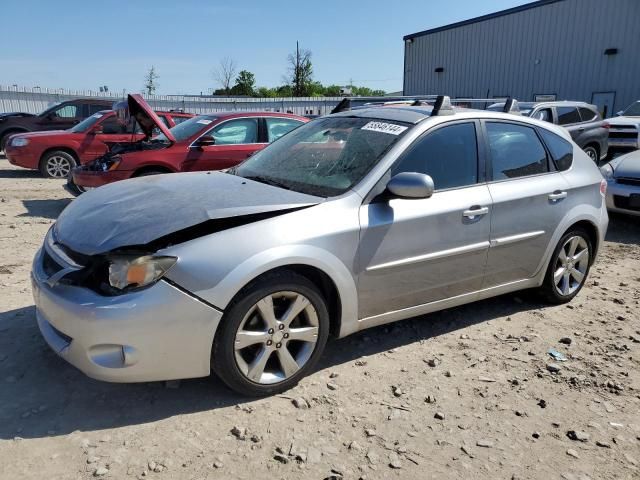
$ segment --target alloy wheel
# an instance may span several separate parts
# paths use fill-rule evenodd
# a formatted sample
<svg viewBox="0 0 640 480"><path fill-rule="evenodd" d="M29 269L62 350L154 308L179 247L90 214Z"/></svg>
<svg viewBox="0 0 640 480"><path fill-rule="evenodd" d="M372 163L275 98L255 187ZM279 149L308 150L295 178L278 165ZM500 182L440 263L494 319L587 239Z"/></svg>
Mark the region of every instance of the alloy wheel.
<svg viewBox="0 0 640 480"><path fill-rule="evenodd" d="M260 300L250 308L240 324L235 336L234 349L236 362L241 372L248 380L260 384L272 384L281 382L291 377L307 363L312 355L318 342L319 322L316 310L308 298L300 293L289 291L282 291L268 295Z"/></svg>
<svg viewBox="0 0 640 480"><path fill-rule="evenodd" d="M55 155L48 158L47 161L46 170L49 175L54 178L67 178L71 170L71 165L70 160L62 156Z"/></svg>
<svg viewBox="0 0 640 480"><path fill-rule="evenodd" d="M585 152L589 157L593 161L597 164L599 159L598 160L597 152L594 148L590 147L586 149Z"/></svg>
<svg viewBox="0 0 640 480"><path fill-rule="evenodd" d="M556 290L560 295L565 296L570 295L580 288L585 279L589 263L589 248L585 239L580 236L573 236L566 241L560 250L557 258L553 277Z"/></svg>

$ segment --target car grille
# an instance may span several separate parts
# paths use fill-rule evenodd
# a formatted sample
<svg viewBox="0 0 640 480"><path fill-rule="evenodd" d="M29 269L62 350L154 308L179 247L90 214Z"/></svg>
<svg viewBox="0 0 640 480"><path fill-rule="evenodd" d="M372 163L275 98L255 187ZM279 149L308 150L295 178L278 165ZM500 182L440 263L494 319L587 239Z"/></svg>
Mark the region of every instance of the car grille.
<svg viewBox="0 0 640 480"><path fill-rule="evenodd" d="M63 269L63 266L59 265L48 252L44 250L42 258L42 263L43 269L47 276L50 277L58 272Z"/></svg>
<svg viewBox="0 0 640 480"><path fill-rule="evenodd" d="M620 184L635 186L640 186L640 179L636 178L628 178L622 177L624 178L616 178L616 182Z"/></svg>
<svg viewBox="0 0 640 480"><path fill-rule="evenodd" d="M618 140L623 141L638 141L638 130L636 126L630 125L611 125L609 133L609 138L614 141Z"/></svg>
<svg viewBox="0 0 640 480"><path fill-rule="evenodd" d="M630 197L627 197L615 195L613 197L615 207L617 208L634 211L640 211L640 206L632 206L630 201Z"/></svg>

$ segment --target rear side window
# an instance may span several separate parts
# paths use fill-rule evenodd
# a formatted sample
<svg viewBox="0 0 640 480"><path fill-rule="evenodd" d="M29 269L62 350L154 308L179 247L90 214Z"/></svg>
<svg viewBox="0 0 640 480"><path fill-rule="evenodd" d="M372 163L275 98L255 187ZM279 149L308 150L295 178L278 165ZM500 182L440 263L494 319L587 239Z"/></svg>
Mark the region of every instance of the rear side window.
<svg viewBox="0 0 640 480"><path fill-rule="evenodd" d="M549 150L558 170L563 171L567 170L571 167L573 159L573 148L572 144L559 136L544 129L540 129L540 133L545 143Z"/></svg>
<svg viewBox="0 0 640 480"><path fill-rule="evenodd" d="M88 115L92 115L101 111L110 109L109 108L108 106L102 105L92 104L88 104Z"/></svg>
<svg viewBox="0 0 640 480"><path fill-rule="evenodd" d="M557 107L558 121L558 125L565 125L577 123L581 122L581 118L576 107Z"/></svg>
<svg viewBox="0 0 640 480"><path fill-rule="evenodd" d="M593 121L596 120L598 114L592 110L584 107L580 107L579 110L580 115L583 122Z"/></svg>
<svg viewBox="0 0 640 480"><path fill-rule="evenodd" d="M546 152L538 136L533 128L507 123L500 123L488 122L486 125L487 129L491 158L493 180L502 180L540 174L548 172L548 166Z"/></svg>
<svg viewBox="0 0 640 480"><path fill-rule="evenodd" d="M476 184L478 180L478 158L475 125L470 122L443 127L428 133L414 142L407 153L402 157L392 170L393 175L403 172L414 172L423 173L431 176L436 190L466 186Z"/></svg>
<svg viewBox="0 0 640 480"><path fill-rule="evenodd" d="M300 121L288 118L284 118L268 117L266 120L268 139L269 144L292 130L303 124Z"/></svg>

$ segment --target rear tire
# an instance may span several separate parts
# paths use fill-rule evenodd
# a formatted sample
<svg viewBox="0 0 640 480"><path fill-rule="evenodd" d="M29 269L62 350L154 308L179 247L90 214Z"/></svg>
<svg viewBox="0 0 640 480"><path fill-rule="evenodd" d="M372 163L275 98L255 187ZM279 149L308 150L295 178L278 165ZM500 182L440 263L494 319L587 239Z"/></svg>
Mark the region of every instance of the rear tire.
<svg viewBox="0 0 640 480"><path fill-rule="evenodd" d="M586 146L583 150L592 160L597 166L599 163L599 155L598 151L596 147L589 145L591 146Z"/></svg>
<svg viewBox="0 0 640 480"><path fill-rule="evenodd" d="M542 286L538 288L544 299L553 304L561 304L569 302L579 293L586 281L590 269L593 250L589 236L586 231L580 228L575 228L563 235L553 253Z"/></svg>
<svg viewBox="0 0 640 480"><path fill-rule="evenodd" d="M71 172L77 165L75 158L67 152L63 151L52 151L45 154L41 159L39 169L42 175L46 178L67 178Z"/></svg>
<svg viewBox="0 0 640 480"><path fill-rule="evenodd" d="M249 284L238 294L227 309L218 327L212 350L212 369L230 388L243 395L254 396L270 395L290 389L312 370L323 352L329 333L330 322L325 300L315 285L305 277L289 270L268 274Z"/></svg>

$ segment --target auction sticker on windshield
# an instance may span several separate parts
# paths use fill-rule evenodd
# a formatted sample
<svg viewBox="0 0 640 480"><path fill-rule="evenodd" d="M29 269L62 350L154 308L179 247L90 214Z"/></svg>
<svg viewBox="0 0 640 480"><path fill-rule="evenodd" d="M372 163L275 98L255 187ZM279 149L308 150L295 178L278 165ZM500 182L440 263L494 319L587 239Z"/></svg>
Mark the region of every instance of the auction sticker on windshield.
<svg viewBox="0 0 640 480"><path fill-rule="evenodd" d="M409 127L382 122L375 121L371 121L360 128L363 130L375 131L394 135L398 135L405 131Z"/></svg>
<svg viewBox="0 0 640 480"><path fill-rule="evenodd" d="M195 123L201 124L208 125L213 122L211 121L213 120L202 119L200 120L199 120Z"/></svg>

